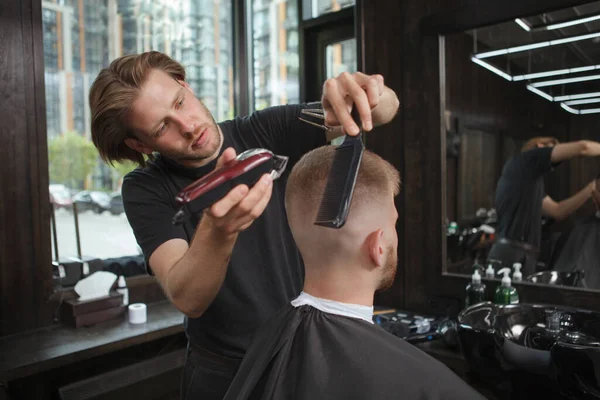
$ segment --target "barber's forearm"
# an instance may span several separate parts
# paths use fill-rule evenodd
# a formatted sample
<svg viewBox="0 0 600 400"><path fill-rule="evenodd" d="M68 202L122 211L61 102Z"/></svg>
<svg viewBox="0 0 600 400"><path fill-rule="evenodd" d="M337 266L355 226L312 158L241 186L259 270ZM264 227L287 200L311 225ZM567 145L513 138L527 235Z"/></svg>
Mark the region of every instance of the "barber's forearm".
<svg viewBox="0 0 600 400"><path fill-rule="evenodd" d="M215 298L225 278L233 247L238 234L225 236L211 227L203 220L199 225L189 248L185 254L170 270L167 276L166 283L167 294L176 307L189 317L197 318L203 314Z"/></svg>
<svg viewBox="0 0 600 400"><path fill-rule="evenodd" d="M558 220L563 220L569 217L573 213L579 209L591 196L591 189L590 185L586 185L586 186L574 195L558 203Z"/></svg>
<svg viewBox="0 0 600 400"><path fill-rule="evenodd" d="M395 92L386 86L382 95L379 103L372 111L373 124L376 126L388 123L394 118L398 111L399 105L399 100Z"/></svg>
<svg viewBox="0 0 600 400"><path fill-rule="evenodd" d="M587 140L580 140L578 141L558 144L553 148L551 156L551 161L555 163L579 157L592 157L600 155L600 143Z"/></svg>

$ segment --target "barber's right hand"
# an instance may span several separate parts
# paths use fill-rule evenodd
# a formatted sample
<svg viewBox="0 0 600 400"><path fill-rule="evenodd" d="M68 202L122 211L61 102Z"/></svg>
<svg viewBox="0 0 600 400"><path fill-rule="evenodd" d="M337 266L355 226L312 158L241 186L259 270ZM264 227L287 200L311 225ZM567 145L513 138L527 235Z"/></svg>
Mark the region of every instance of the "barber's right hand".
<svg viewBox="0 0 600 400"><path fill-rule="evenodd" d="M246 185L239 185L235 187L224 197L215 203L204 212L203 221L206 217L208 222L215 228L226 235L234 235L246 229L262 214L268 203L271 197L273 184L272 179L269 174L264 174L258 182L251 188ZM226 163L235 159L236 155L234 148L228 148L224 152L218 159L216 169L220 168Z"/></svg>

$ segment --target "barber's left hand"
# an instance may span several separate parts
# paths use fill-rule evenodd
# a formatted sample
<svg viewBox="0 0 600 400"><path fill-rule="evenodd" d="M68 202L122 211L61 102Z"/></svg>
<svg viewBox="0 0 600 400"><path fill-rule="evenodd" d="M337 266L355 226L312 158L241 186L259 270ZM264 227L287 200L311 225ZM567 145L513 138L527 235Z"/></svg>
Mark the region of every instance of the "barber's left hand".
<svg viewBox="0 0 600 400"><path fill-rule="evenodd" d="M323 92L321 101L325 115L325 124L332 127L341 125L345 133L353 136L359 134L359 127L355 124L351 115L352 107L356 107L359 113L362 125L364 131L370 131L373 127L372 110L379 105L381 97L385 89L383 76L379 75L367 75L360 72L356 72L352 74L345 72L336 77L328 79L323 86Z"/></svg>

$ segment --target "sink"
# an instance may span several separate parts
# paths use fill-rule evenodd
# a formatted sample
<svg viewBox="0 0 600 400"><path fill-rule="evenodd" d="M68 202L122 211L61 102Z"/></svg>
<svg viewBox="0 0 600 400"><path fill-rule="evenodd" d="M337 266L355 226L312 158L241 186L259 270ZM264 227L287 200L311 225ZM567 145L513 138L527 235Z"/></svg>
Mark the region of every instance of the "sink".
<svg viewBox="0 0 600 400"><path fill-rule="evenodd" d="M600 317L600 313L552 305L527 304L501 305L485 302L467 308L458 316L458 335L460 346L474 376L508 398L514 399L542 397L546 399L600 399Z"/></svg>
<svg viewBox="0 0 600 400"><path fill-rule="evenodd" d="M584 280L585 276L583 270L567 271L556 271L551 270L547 271L544 271L532 274L524 280L535 283L568 286L573 287L585 287Z"/></svg>

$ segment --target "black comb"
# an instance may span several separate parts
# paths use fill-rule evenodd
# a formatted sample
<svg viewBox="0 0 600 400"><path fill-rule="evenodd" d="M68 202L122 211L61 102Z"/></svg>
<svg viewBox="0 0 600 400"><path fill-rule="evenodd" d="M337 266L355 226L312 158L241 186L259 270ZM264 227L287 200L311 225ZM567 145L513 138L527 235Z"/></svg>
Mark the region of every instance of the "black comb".
<svg viewBox="0 0 600 400"><path fill-rule="evenodd" d="M362 127L356 106L354 107L351 114L360 131L358 135L354 136L346 135L345 141L336 148L335 153L328 176L327 182L324 191L314 224L326 227L339 229L344 225L347 219L353 193L360 164L364 150L364 146L362 140Z"/></svg>

